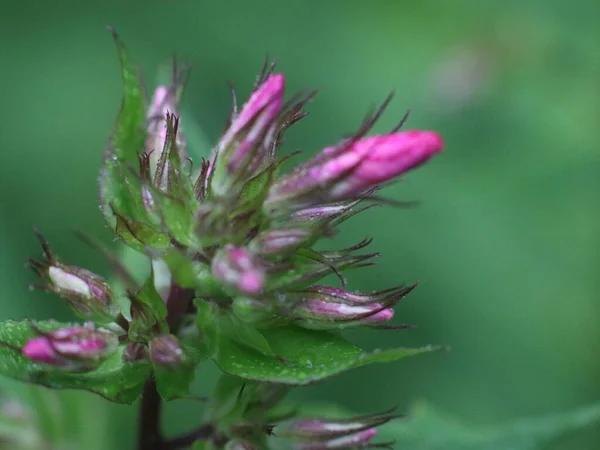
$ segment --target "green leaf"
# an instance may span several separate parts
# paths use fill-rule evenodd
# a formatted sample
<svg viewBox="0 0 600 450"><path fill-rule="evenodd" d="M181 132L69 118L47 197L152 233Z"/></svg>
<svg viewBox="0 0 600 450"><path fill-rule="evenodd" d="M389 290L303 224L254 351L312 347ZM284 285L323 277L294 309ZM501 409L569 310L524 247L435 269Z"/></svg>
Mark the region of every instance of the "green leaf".
<svg viewBox="0 0 600 450"><path fill-rule="evenodd" d="M440 350L444 347L429 346L415 349L396 348L368 353L339 336L328 332L307 330L292 326L261 330L274 355L264 354L236 342L223 333L218 333L215 349L215 361L224 372L248 379L296 385L306 385L350 369L374 363L389 362L409 356Z"/></svg>
<svg viewBox="0 0 600 450"><path fill-rule="evenodd" d="M146 305L158 320L164 321L166 319L167 311L166 305L156 290L154 280L154 271L152 268L150 275L135 296L135 302Z"/></svg>
<svg viewBox="0 0 600 450"><path fill-rule="evenodd" d="M396 440L398 448L409 448L413 450L543 450L545 446L570 433L600 424L600 404L589 405L569 412L548 415L537 418L521 419L509 424L492 427L468 426L442 414L426 404L421 404L414 408L408 419L391 423L383 427L381 431L382 440Z"/></svg>
<svg viewBox="0 0 600 450"><path fill-rule="evenodd" d="M237 317L232 314L224 314L219 321L219 332L237 343L259 352L264 355L268 355L274 357L276 356L269 343L262 332L250 325L242 323Z"/></svg>
<svg viewBox="0 0 600 450"><path fill-rule="evenodd" d="M212 421L219 422L228 415L235 415L236 411L244 410L245 404L241 405L243 399L241 395L245 389L246 380L239 377L233 376L226 374L222 374L218 381L213 394L213 401L208 408L207 415Z"/></svg>
<svg viewBox="0 0 600 450"><path fill-rule="evenodd" d="M195 376L195 369L203 356L193 348L182 344L186 357L185 363L175 368L162 367L154 365L154 373L158 391L162 398L167 401L179 398L184 398L188 396L190 392L190 388Z"/></svg>
<svg viewBox="0 0 600 450"><path fill-rule="evenodd" d="M194 261L192 257L177 249L171 249L160 256L167 265L173 277L177 282L182 287L195 289L198 297L215 297L222 298L226 296L220 284L211 274L210 267L206 264L198 261Z"/></svg>
<svg viewBox="0 0 600 450"><path fill-rule="evenodd" d="M149 224L131 219L121 215L115 211L116 223L115 231L121 239L132 248L140 252L144 252L147 247L159 250L165 249L170 246L170 239L167 234L159 231Z"/></svg>
<svg viewBox="0 0 600 450"><path fill-rule="evenodd" d="M156 289L154 279L154 269L152 269L149 276L134 297L131 298L131 309L132 321L129 328L129 336L132 340L139 341L150 340L155 334L154 330L157 323L160 329L164 330L168 329L166 323L167 309L166 305L160 296Z"/></svg>
<svg viewBox="0 0 600 450"><path fill-rule="evenodd" d="M115 229L116 219L113 213L113 208L122 215L140 220L139 216L143 208L140 192L136 189L137 183L134 175L128 173L128 167L138 167L138 152L144 148L145 136L144 124L146 119L144 91L141 81L125 47L116 32L111 29L116 44L121 66L124 89L121 107L105 157L100 179L100 191L102 211L109 225Z"/></svg>
<svg viewBox="0 0 600 450"><path fill-rule="evenodd" d="M229 339L238 344L263 354L273 357L277 356L272 349L269 343L261 331L252 326L243 322L229 310L222 310L215 304L201 300L197 300L196 304L198 311L196 322L199 328L205 336L206 343L211 350L212 355L216 353L218 349L220 339Z"/></svg>
<svg viewBox="0 0 600 450"><path fill-rule="evenodd" d="M120 347L118 351L101 364L98 368L90 372L80 373L69 372L36 364L23 357L20 353L5 346L0 346L0 374L18 380L57 389L83 389L100 395L109 400L120 403L131 403L137 399L141 393L144 383L150 372L151 366L146 363L124 363L122 356L124 346ZM27 339L36 336L29 322L4 321L0 325L0 341L20 349ZM50 331L76 325L74 324L47 321L34 323L36 327L43 331Z"/></svg>

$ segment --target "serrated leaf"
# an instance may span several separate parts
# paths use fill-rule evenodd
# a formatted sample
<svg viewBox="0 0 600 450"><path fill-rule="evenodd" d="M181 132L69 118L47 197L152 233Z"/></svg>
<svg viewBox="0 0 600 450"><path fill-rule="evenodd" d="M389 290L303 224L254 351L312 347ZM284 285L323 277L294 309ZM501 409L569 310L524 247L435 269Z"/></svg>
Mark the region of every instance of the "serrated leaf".
<svg viewBox="0 0 600 450"><path fill-rule="evenodd" d="M407 419L386 425L381 431L382 439L395 440L399 448L409 448L413 450L541 450L554 441L568 434L600 423L600 404L589 405L569 412L548 415L536 418L523 419L504 425L492 427L469 426L440 413L427 404L421 404L415 407Z"/></svg>
<svg viewBox="0 0 600 450"><path fill-rule="evenodd" d="M145 381L151 369L150 365L145 363L124 363L122 356L124 346L120 347L118 351L105 361L94 371L82 373L73 373L36 364L25 358L19 352L0 345L0 374L18 380L57 389L80 389L92 392L118 403L131 403L137 399L141 393ZM0 323L0 341L4 342L17 348L21 348L26 340L36 336L29 322L8 321ZM43 331L50 331L76 325L74 324L46 321L44 322L35 322L35 326Z"/></svg>
<svg viewBox="0 0 600 450"><path fill-rule="evenodd" d="M215 361L224 372L248 379L294 385L306 385L350 369L374 363L395 361L404 357L440 350L442 347L429 346L418 349L390 349L369 353L350 343L339 336L328 332L307 330L292 326L288 326L262 330L264 336L276 356L266 355L237 343L222 333L218 334L215 356Z"/></svg>
<svg viewBox="0 0 600 450"><path fill-rule="evenodd" d="M102 210L107 222L114 228L117 220L112 212L113 208L122 215L138 219L136 212L143 208L141 195L132 195L132 184L134 176L126 173L128 167L136 167L138 163L137 153L144 148L145 136L144 124L146 119L144 91L138 72L130 59L129 54L116 32L111 29L116 45L121 67L124 88L122 102L105 157L100 179L100 191Z"/></svg>

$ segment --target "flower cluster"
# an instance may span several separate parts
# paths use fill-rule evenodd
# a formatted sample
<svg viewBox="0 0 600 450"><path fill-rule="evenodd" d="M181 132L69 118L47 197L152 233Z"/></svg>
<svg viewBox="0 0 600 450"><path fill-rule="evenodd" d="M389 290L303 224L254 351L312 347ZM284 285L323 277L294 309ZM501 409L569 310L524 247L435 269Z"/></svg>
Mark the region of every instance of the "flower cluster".
<svg viewBox="0 0 600 450"><path fill-rule="evenodd" d="M13 325L3 348L18 350L39 381L57 387L84 387L116 401L133 402L148 382L166 401L186 394L199 359L212 357L224 372L251 380L283 383L277 388L259 383L244 409L237 405L230 414L246 413L236 417L214 414L229 427L210 422L213 448L251 449L271 435L276 447L306 450L363 448L383 445L370 443L376 428L392 418L387 414L361 417L345 421L318 419L271 420L268 409L278 404L290 384L305 384L377 359L340 338L333 344L345 360L330 367L313 367L311 360L291 378L286 374L308 358L288 362L281 342L270 330L283 330L291 336L300 334L315 345L337 336L326 331L352 327L397 328L405 326L389 325L396 304L415 287L401 285L370 293L347 291L343 271L373 265L377 253L362 251L372 242L367 239L345 249L317 250L317 241L334 236L342 223L381 200L377 192L385 184L419 166L444 149L440 136L432 131L413 130L367 135L389 101L364 121L359 130L285 173L282 164L297 155L280 156L285 131L307 114L303 109L315 93L285 99L285 76L265 66L247 102L239 109L234 96L228 126L208 157L193 165L178 110L188 72L175 65L170 85L158 87L148 102L122 45L117 39L127 91L100 177L101 209L109 225L125 244L148 257L150 269L146 281L140 285L115 256L103 250L123 290L88 270L64 263L36 229L43 251L43 260L30 260L30 266L43 281L33 286L61 296L85 324L60 326L50 322L42 327ZM262 360L256 367L269 367L270 373L237 372L239 355ZM330 274L339 278L343 287L325 286L321 280ZM121 376L107 378L108 386L100 383L104 372ZM91 373L90 378L72 379L72 375ZM404 349L396 349L391 359L402 357ZM245 423L259 424L249 432L244 431ZM115 379L127 380L122 384L114 384ZM52 373L64 374L52 379Z"/></svg>

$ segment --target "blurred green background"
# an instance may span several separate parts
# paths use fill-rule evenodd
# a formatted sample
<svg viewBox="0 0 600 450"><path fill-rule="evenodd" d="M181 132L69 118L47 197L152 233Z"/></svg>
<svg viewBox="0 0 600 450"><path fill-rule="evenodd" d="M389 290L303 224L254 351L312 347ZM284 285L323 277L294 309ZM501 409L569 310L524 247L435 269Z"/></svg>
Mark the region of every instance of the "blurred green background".
<svg viewBox="0 0 600 450"><path fill-rule="evenodd" d="M516 417L563 410L600 400L599 204L600 180L600 71L598 21L600 5L596 0L455 1L212 1L204 0L59 1L2 2L0 18L0 146L0 319L72 317L58 299L26 288L34 277L24 269L25 258L41 253L30 228L36 223L66 261L108 274L102 260L73 237L72 228L81 228L109 243L111 238L98 211L96 182L103 150L119 105L121 84L117 58L106 24L116 27L151 85L173 52L195 65L183 105L195 157L209 153L201 134L216 142L229 109L228 79L237 87L239 99L246 97L267 53L277 59L288 80L288 92L308 86L322 89L316 101L309 105L310 116L290 131L286 151L304 149L304 158L357 127L368 108L395 89L397 97L374 131L389 131L409 108L413 109L407 127L435 129L445 136L447 152L385 192L394 199L420 201L414 209L379 208L348 222L336 245L374 237L373 249L384 252L380 266L349 274L352 289L377 289L420 280L422 285L397 308L397 322L420 324L415 331L353 333L350 338L369 347L447 343L453 352L364 368L294 394L297 399L335 402L361 414L400 405L403 410L420 398L475 424L491 424ZM72 420L94 417L86 432L95 433L97 448L129 449L136 409L112 405L85 394L65 394L83 412ZM169 431L184 430L199 420L199 404L177 403L167 408ZM567 450L599 448L600 434L594 430L556 446ZM209 368L199 374L195 390L200 394L209 394L216 372ZM28 389L3 379L0 383L9 390ZM106 437L104 427L110 422L115 432Z"/></svg>

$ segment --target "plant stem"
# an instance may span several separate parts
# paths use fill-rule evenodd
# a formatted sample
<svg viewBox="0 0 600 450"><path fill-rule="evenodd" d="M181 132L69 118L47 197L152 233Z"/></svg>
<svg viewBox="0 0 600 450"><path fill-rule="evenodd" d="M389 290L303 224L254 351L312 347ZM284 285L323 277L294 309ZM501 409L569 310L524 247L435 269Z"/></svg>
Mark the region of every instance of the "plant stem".
<svg viewBox="0 0 600 450"><path fill-rule="evenodd" d="M207 440L213 437L215 432L215 427L211 424L204 424L187 434L179 436L163 442L161 450L175 450L187 448L195 442L199 440Z"/></svg>
<svg viewBox="0 0 600 450"><path fill-rule="evenodd" d="M165 443L161 433L161 425L160 421L162 402L156 386L155 380L150 376L146 382L143 391L139 417L138 436L137 450L161 450L173 448L182 448L181 445L173 447L165 447ZM183 288L174 283L172 283L167 301L167 323L171 333L176 334L181 322L181 318L187 311L194 296L194 290ZM173 440L177 444L178 440ZM186 445L191 445L192 441Z"/></svg>
<svg viewBox="0 0 600 450"><path fill-rule="evenodd" d="M138 450L160 450L163 444L163 440L160 429L160 423L161 401L160 397L156 388L156 384L153 378L149 378L146 382L143 392L140 410L138 433Z"/></svg>
<svg viewBox="0 0 600 450"><path fill-rule="evenodd" d="M186 314L194 297L194 290L184 288L174 283L172 283L167 301L167 323L172 334L176 334L180 324L182 316Z"/></svg>

